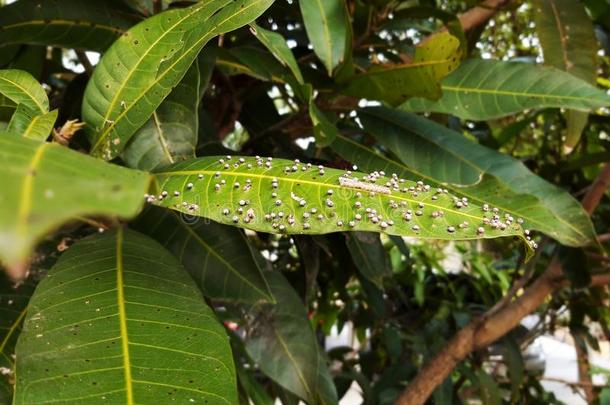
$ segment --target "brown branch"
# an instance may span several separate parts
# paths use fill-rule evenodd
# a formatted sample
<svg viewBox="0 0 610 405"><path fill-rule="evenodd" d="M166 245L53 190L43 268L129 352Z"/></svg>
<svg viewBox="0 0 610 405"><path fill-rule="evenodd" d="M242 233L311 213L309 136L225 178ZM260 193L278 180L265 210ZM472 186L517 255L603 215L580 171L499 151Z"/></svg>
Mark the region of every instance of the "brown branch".
<svg viewBox="0 0 610 405"><path fill-rule="evenodd" d="M574 340L574 344L576 353L577 361L579 383L582 385L585 395L588 404L593 404L596 396L590 373L590 367L587 348L585 340L578 334L572 331L571 333Z"/></svg>
<svg viewBox="0 0 610 405"><path fill-rule="evenodd" d="M544 273L537 279L516 299L492 314L487 313L475 319L457 333L421 370L395 402L395 405L423 405L432 393L449 375L453 369L473 351L482 349L503 336L519 324L520 320L532 312L545 301L548 295L557 289L567 285L567 281L563 276L559 259L555 255ZM588 213L592 212L599 203L607 186L610 182L610 165L606 164L597 179L589 189L582 202ZM610 276L600 275L592 278L592 283L610 282Z"/></svg>
<svg viewBox="0 0 610 405"><path fill-rule="evenodd" d="M85 52L81 50L75 50L75 52L79 60L79 61L83 66L86 73L90 78L93 72L93 66L90 61Z"/></svg>
<svg viewBox="0 0 610 405"><path fill-rule="evenodd" d="M470 9L459 16L459 19L464 31L468 31L485 23L495 15L499 11L510 3L511 0L485 0L479 5Z"/></svg>

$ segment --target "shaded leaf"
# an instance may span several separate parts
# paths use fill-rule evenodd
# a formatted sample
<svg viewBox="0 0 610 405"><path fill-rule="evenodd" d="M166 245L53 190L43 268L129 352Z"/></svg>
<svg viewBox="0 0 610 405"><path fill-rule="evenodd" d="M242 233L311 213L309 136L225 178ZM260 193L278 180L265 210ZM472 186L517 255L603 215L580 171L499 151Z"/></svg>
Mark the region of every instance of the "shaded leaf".
<svg viewBox="0 0 610 405"><path fill-rule="evenodd" d="M191 279L174 257L153 240L136 232L119 229L79 241L66 252L39 285L30 303L23 330L17 345L17 378L14 404L28 404L45 401L52 397L55 402L155 403L164 398L180 403L199 402L211 404L237 403L235 370L227 336Z"/></svg>
<svg viewBox="0 0 610 405"><path fill-rule="evenodd" d="M218 56L217 65L223 72L229 75L245 74L260 80L282 83L286 82L287 77L291 73L286 69L268 52L262 49L256 48L249 46L241 46L233 48L227 50L222 48L218 50Z"/></svg>
<svg viewBox="0 0 610 405"><path fill-rule="evenodd" d="M423 238L448 239L472 239L508 236L523 236L523 230L515 223L503 230L485 226L484 235L477 231L487 213L479 206L473 204L459 208L451 195L411 181L377 175L367 177L362 173L349 174L342 170L320 168L302 163L270 158L233 158L205 157L177 164L154 174L158 187L156 194L167 197L153 199L155 204L193 215L206 217L222 223L265 232L299 234L317 234L348 230L385 232L389 234L408 235Z"/></svg>
<svg viewBox="0 0 610 405"><path fill-rule="evenodd" d="M43 143L9 134L0 134L0 176L3 180L0 192L0 260L6 265L14 265L25 260L36 242L47 233L75 216L86 215L115 215L127 218L136 215L141 208L144 194L147 190L150 179L148 174L105 163L56 144Z"/></svg>
<svg viewBox="0 0 610 405"><path fill-rule="evenodd" d="M587 13L583 4L579 1L561 0L536 0L534 4L535 12L536 31L543 51L545 64L565 71L593 85L596 81L596 55L598 47L592 22ZM583 112L570 110L566 116L567 121L566 138L564 144L564 152L569 153L579 141L582 132L587 123L588 114Z"/></svg>
<svg viewBox="0 0 610 405"><path fill-rule="evenodd" d="M88 125L87 134L92 145L92 155L112 159L120 153L133 135L152 115L156 109L183 77L205 44L214 36L236 29L253 21L272 4L274 0L214 0L209 2L200 2L188 8L170 10L156 15L139 24L120 37L103 56L87 86L83 102L83 119Z"/></svg>
<svg viewBox="0 0 610 405"><path fill-rule="evenodd" d="M418 112L437 112L455 115L463 119L484 120L501 117L532 108L541 108L552 107L588 110L610 105L610 95L571 75L551 67L544 67L523 63L490 60L470 59L463 62L459 68L443 80L441 85L443 96L437 101L431 101L420 98L410 100L402 105L401 109Z"/></svg>
<svg viewBox="0 0 610 405"><path fill-rule="evenodd" d="M476 372L479 386L480 397L483 405L501 405L503 402L501 396L500 390L498 386L491 376L481 369Z"/></svg>
<svg viewBox="0 0 610 405"><path fill-rule="evenodd" d="M314 135L317 147L322 147L329 146L335 139L339 133L336 127L325 114L316 105L314 99L310 95L309 102L309 114L312 122Z"/></svg>
<svg viewBox="0 0 610 405"><path fill-rule="evenodd" d="M136 228L156 239L179 259L206 296L218 300L234 302L243 302L274 301L271 293L260 268L254 259L247 240L240 230L196 217L189 217L173 211L151 207L135 223Z"/></svg>
<svg viewBox="0 0 610 405"><path fill-rule="evenodd" d="M255 36L275 57L279 61L285 66L289 68L299 83L303 84L304 80L297 62L293 54L282 35L278 33L264 29L256 24L251 24L251 31Z"/></svg>
<svg viewBox="0 0 610 405"><path fill-rule="evenodd" d="M40 141L45 141L51 133L58 115L58 110L54 110L43 114L38 114L23 104L19 104L6 130L17 135Z"/></svg>
<svg viewBox="0 0 610 405"><path fill-rule="evenodd" d="M349 34L347 12L344 0L300 0L299 4L306 31L315 53L322 61L329 75L332 75L334 68L344 61L347 50L347 38Z"/></svg>
<svg viewBox="0 0 610 405"><path fill-rule="evenodd" d="M411 63L395 65L376 65L370 68L367 72L356 75L349 80L344 90L345 94L368 99L382 101L395 105L405 102L408 98L416 96L437 99L442 96L440 82L444 77L458 67L461 57L459 40L447 32L437 34L416 47L414 58Z"/></svg>
<svg viewBox="0 0 610 405"><path fill-rule="evenodd" d="M380 169L406 177L423 179L434 184L439 184L469 198L472 204L487 203L514 217L525 219L524 227L545 233L566 245L577 246L595 243L595 234L591 221L579 202L564 191L540 178L515 159L470 141L461 135L443 126L413 114L381 108L371 108L360 111L359 116L364 128L400 159L400 161L390 159L344 137L339 137L332 147L343 157L365 169Z"/></svg>
<svg viewBox="0 0 610 405"><path fill-rule="evenodd" d="M15 44L28 44L45 45L99 51L103 51L114 42L116 38L140 19L118 1L112 0L66 0L56 1L20 0L1 8L0 19L0 45Z"/></svg>
<svg viewBox="0 0 610 405"><path fill-rule="evenodd" d="M347 235L347 246L352 256L354 263L363 276L375 284L378 288L383 289L383 279L392 276L392 271L390 267L389 258L381 242L378 234L361 232L356 232L351 234Z"/></svg>
<svg viewBox="0 0 610 405"><path fill-rule="evenodd" d="M151 170L195 157L195 152L198 136L198 110L200 99L200 78L199 64L196 59L179 84L172 91L156 110L146 124L136 132L123 152L122 156L128 166L142 170Z"/></svg>
<svg viewBox="0 0 610 405"><path fill-rule="evenodd" d="M318 346L315 335L310 325L302 302L290 285L280 273L270 272L265 274L277 303L276 305L264 305L250 312L252 321L248 328L245 345L248 353L263 372L283 387L311 404L337 404L336 392L323 354Z"/></svg>
<svg viewBox="0 0 610 405"><path fill-rule="evenodd" d="M35 284L28 280L16 287L4 274L0 274L0 367L10 371L10 375L3 372L0 376L0 403L4 404L8 404L12 403L13 392L14 364L14 357L15 345L20 332L25 315L28 302L34 290Z"/></svg>

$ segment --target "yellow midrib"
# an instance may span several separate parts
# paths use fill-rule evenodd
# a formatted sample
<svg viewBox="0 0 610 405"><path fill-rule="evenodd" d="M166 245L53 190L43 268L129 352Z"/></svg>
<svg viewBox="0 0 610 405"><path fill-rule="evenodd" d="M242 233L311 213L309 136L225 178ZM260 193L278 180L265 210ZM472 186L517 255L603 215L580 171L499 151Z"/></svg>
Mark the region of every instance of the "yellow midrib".
<svg viewBox="0 0 610 405"><path fill-rule="evenodd" d="M129 352L129 345L127 327L127 319L125 307L123 268L122 252L123 236L123 231L120 227L117 233L116 251L117 281L117 297L119 313L120 333L123 355L123 363L127 405L131 405L134 403L133 398L133 382L131 374L131 368Z"/></svg>
<svg viewBox="0 0 610 405"><path fill-rule="evenodd" d="M473 93L492 94L523 97L536 97L540 98L565 99L576 100L581 101L587 99L591 97L574 96L562 95L558 95L539 93L529 93L492 89L474 88L470 87L458 86L451 86L442 84L441 87L443 91L450 91L458 93L462 93L469 92Z"/></svg>
<svg viewBox="0 0 610 405"><path fill-rule="evenodd" d="M18 83L11 80L5 77L1 76L0 75L0 80L3 80L16 87L20 90L25 94L29 96L30 98L36 105L39 109L41 113L46 113L44 112L48 109L38 101L34 96ZM11 101L16 102L14 103L20 104L19 103L11 99Z"/></svg>
<svg viewBox="0 0 610 405"><path fill-rule="evenodd" d="M21 311L21 312L18 317L12 324L6 335L3 340L0 344L0 353L3 353L10 338L13 334L24 317L27 311L27 307Z"/></svg>
<svg viewBox="0 0 610 405"><path fill-rule="evenodd" d="M17 233L21 238L25 238L27 235L27 221L30 214L33 200L32 195L34 177L36 176L36 171L39 164L45 151L51 144L49 143L43 143L38 147L26 172L24 178L21 191L21 195L19 209L17 215Z"/></svg>
<svg viewBox="0 0 610 405"><path fill-rule="evenodd" d="M224 170L222 174L229 176L254 178L265 179L272 179L276 178L282 181L294 183L308 184L314 186L323 186L328 188L341 189L349 189L355 191L363 191L360 189L336 184L332 184L307 180L300 178L291 178L280 175L268 175L252 173L246 173ZM182 171L160 172L153 174L157 176L162 175L168 176L177 175L192 175L203 174L212 175L217 172L214 170L186 170ZM453 213L457 215L471 218L481 220L484 218L463 212L457 211L447 207L434 204L435 203L426 202L426 206ZM416 204L422 201L407 198L400 195L392 194L382 194L387 196L389 198L406 201Z"/></svg>

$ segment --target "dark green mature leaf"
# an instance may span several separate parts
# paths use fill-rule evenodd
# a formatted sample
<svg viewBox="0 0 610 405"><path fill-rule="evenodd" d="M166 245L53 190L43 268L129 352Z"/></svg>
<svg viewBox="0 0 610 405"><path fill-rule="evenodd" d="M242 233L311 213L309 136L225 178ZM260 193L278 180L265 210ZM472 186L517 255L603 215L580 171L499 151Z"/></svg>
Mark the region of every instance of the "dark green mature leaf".
<svg viewBox="0 0 610 405"><path fill-rule="evenodd" d="M198 110L200 99L200 83L201 79L198 60L195 61L182 80L156 110L146 124L136 132L123 152L122 156L128 166L143 170L151 170L195 157L195 152L198 136Z"/></svg>
<svg viewBox="0 0 610 405"><path fill-rule="evenodd" d="M401 160L396 161L374 153L369 149L344 137L339 137L332 147L342 156L366 169L380 168L388 172L411 178L423 178L427 181L443 184L452 190L471 199L472 204L487 203L517 218L524 218L526 227L546 233L566 245L579 246L595 243L595 233L589 217L579 203L566 192L540 178L527 169L522 163L513 158L484 147L467 139L460 134L424 118L409 113L381 108L370 108L360 112L359 117L366 131L373 135Z"/></svg>
<svg viewBox="0 0 610 405"><path fill-rule="evenodd" d="M262 49L249 46L242 46L229 49L219 49L217 64L220 69L225 73L229 75L245 74L260 80L281 83L285 83L291 74L289 70L285 68L268 52Z"/></svg>
<svg viewBox="0 0 610 405"><path fill-rule="evenodd" d="M598 47L592 22L587 13L583 4L579 1L561 0L536 0L534 4L535 10L536 30L544 55L545 64L565 71L593 85L596 83L596 55ZM566 139L564 143L564 151L569 153L579 141L582 132L587 123L588 114L584 112L571 110L567 112Z"/></svg>
<svg viewBox="0 0 610 405"><path fill-rule="evenodd" d="M34 290L34 283L27 281L17 286L10 282L4 274L0 274L0 368L2 372L0 376L0 403L4 404L8 404L12 402L13 390L13 385L10 381L14 375L14 351L18 336L20 332L25 315L28 302Z"/></svg>
<svg viewBox="0 0 610 405"><path fill-rule="evenodd" d="M384 176L380 173L365 175L361 173L350 174L344 171L317 167L298 162L268 158L205 157L177 164L154 174L158 186L152 203L193 215L206 217L219 222L264 232L298 234L316 234L343 231L372 231L426 238L459 240L513 236L523 237L523 229L515 223L494 230L482 220L491 213L485 212L480 205L459 203L449 194L412 181Z"/></svg>
<svg viewBox="0 0 610 405"><path fill-rule="evenodd" d="M541 67L531 64L490 60L471 59L463 62L457 70L445 78L441 85L443 96L439 101L431 101L420 98L410 100L402 105L401 109L418 112L437 112L455 115L463 119L484 120L501 117L532 108L541 108L552 107L588 110L610 105L610 96L580 79L552 67Z"/></svg>
<svg viewBox="0 0 610 405"><path fill-rule="evenodd" d="M347 39L349 32L347 13L346 6L344 0L300 0L299 4L305 26L306 31L315 53L322 61L329 75L332 75L334 68L344 61L347 50Z"/></svg>
<svg viewBox="0 0 610 405"><path fill-rule="evenodd" d="M146 233L161 243L177 257L195 280L205 296L222 301L255 303L259 301L274 301L271 293L260 268L255 260L245 237L239 229L223 225L197 217L190 217L173 211L150 207L138 220L135 225L136 229Z"/></svg>
<svg viewBox="0 0 610 405"><path fill-rule="evenodd" d="M367 99L383 101L393 105L398 105L404 102L409 98L415 96L436 99L442 96L440 82L444 77L458 67L461 59L460 44L459 40L450 34L446 32L437 34L425 42L417 46L412 63L396 65L378 65L374 66L366 72L355 76L348 82L344 92L350 95Z"/></svg>
<svg viewBox="0 0 610 405"><path fill-rule="evenodd" d="M11 44L24 44L50 45L61 47L103 51L118 37L126 30L137 22L140 18L119 2L114 0L20 0L1 8L0 17L0 46Z"/></svg>
<svg viewBox="0 0 610 405"><path fill-rule="evenodd" d="M19 104L6 130L24 137L41 141L45 141L51 133L58 114L58 110L54 110L43 114L39 114L33 110L25 106L25 104Z"/></svg>
<svg viewBox="0 0 610 405"><path fill-rule="evenodd" d="M383 279L392 276L392 271L390 267L389 258L381 242L378 234L366 232L355 232L347 236L347 246L353 258L353 260L361 274L375 284L378 288L383 289Z"/></svg>
<svg viewBox="0 0 610 405"><path fill-rule="evenodd" d="M150 179L148 174L105 163L56 144L43 143L6 133L0 133L0 177L2 181L0 192L0 260L7 265L15 265L25 260L36 242L48 232L70 219L82 215L115 215L123 217L132 217L141 209Z"/></svg>
<svg viewBox="0 0 610 405"><path fill-rule="evenodd" d="M79 241L66 252L39 285L30 303L22 334L17 344L17 378L14 404L29 404L47 401L51 398L57 403L150 403L172 401L183 403L234 404L237 400L235 371L227 336L191 279L178 261L156 242L136 232L119 230Z"/></svg>
<svg viewBox="0 0 610 405"><path fill-rule="evenodd" d="M286 41L281 34L261 28L255 24L251 24L251 31L255 36L275 57L278 60L285 66L289 68L299 83L303 84L304 80L297 62L292 52L288 46Z"/></svg>
<svg viewBox="0 0 610 405"><path fill-rule="evenodd" d="M272 4L274 0L213 0L208 2L200 2L188 8L170 10L152 17L137 25L118 39L104 55L87 86L83 102L83 119L88 125L87 134L93 146L91 154L110 160L120 153L133 135L152 115L155 110L184 76L204 45L214 36L234 30L253 21Z"/></svg>
<svg viewBox="0 0 610 405"><path fill-rule="evenodd" d="M336 138L339 132L335 125L330 120L316 105L314 99L309 95L309 115L312 122L314 135L317 147L322 147L329 146Z"/></svg>
<svg viewBox="0 0 610 405"><path fill-rule="evenodd" d="M476 372L479 386L480 397L483 405L501 405L503 402L501 396L500 390L497 384L494 380L488 373L481 369Z"/></svg>
<svg viewBox="0 0 610 405"><path fill-rule="evenodd" d="M49 111L49 102L45 91L38 81L28 73L20 70L9 69L7 70L0 70L0 93L18 105L21 104L28 108L37 114L43 114Z"/></svg>
<svg viewBox="0 0 610 405"><path fill-rule="evenodd" d="M252 310L250 314L252 321L248 328L245 345L248 353L263 372L283 387L295 394L310 404L337 404L337 395L323 354L318 346L315 334L311 328L302 302L290 285L280 273L270 272L264 274L269 282L272 292L277 301L277 305L264 305Z"/></svg>

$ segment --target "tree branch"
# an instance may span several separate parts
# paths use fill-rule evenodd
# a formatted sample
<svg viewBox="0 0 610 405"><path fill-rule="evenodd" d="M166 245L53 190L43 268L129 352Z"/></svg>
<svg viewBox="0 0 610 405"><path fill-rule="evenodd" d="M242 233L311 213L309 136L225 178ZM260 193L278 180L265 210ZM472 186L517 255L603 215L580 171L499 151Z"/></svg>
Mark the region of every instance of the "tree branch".
<svg viewBox="0 0 610 405"><path fill-rule="evenodd" d="M543 303L547 296L555 290L567 285L567 281L563 276L559 259L555 255L544 273L527 288L522 295L502 308L491 314L487 313L475 319L457 333L422 369L396 401L394 405L423 405L432 393L449 375L454 368L473 351L482 349L503 336L519 324L522 318L534 311L537 307ZM582 204L589 214L593 211L600 201L606 188L610 183L610 164L606 164L593 184L583 199ZM610 282L610 276L601 275L592 279L592 283L603 283Z"/></svg>
<svg viewBox="0 0 610 405"><path fill-rule="evenodd" d="M479 5L470 9L466 12L459 16L459 19L464 31L468 31L485 23L504 7L508 5L511 0L486 0Z"/></svg>

